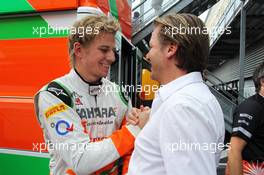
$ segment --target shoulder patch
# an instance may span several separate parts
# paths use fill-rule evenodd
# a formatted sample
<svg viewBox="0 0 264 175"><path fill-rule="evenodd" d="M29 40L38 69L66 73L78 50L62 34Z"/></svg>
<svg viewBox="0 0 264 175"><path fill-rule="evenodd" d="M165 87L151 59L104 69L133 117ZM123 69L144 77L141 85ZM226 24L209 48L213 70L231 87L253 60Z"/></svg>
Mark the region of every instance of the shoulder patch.
<svg viewBox="0 0 264 175"><path fill-rule="evenodd" d="M58 98L70 107L73 107L73 104L70 92L65 88L63 87L58 83L53 81L54 82L49 83L46 90Z"/></svg>
<svg viewBox="0 0 264 175"><path fill-rule="evenodd" d="M125 89L121 87L119 93L120 96L122 100L125 104L126 105L127 105L129 100L129 96L127 91L125 91Z"/></svg>

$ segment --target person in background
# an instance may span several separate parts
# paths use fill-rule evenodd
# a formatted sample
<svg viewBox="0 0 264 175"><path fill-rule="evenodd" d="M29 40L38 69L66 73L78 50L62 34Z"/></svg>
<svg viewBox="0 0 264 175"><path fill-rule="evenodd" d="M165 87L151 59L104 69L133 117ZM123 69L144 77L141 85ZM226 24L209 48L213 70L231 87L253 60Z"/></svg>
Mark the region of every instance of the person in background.
<svg viewBox="0 0 264 175"><path fill-rule="evenodd" d="M256 90L256 94L250 97L240 104L235 111L233 117L233 126L231 138L231 149L229 150L228 163L226 174L234 175L251 174L261 175L264 174L264 62L255 69L253 76L253 79Z"/></svg>
<svg viewBox="0 0 264 175"><path fill-rule="evenodd" d="M140 13L137 11L135 11L133 15L132 22L132 28L135 33L139 28L141 26L139 26L142 21L140 18Z"/></svg>

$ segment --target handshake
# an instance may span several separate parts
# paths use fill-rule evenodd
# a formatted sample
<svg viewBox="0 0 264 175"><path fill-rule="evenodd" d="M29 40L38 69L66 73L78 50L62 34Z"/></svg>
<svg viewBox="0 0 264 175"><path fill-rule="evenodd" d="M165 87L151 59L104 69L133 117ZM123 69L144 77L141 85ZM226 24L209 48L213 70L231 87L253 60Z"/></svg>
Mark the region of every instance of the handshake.
<svg viewBox="0 0 264 175"><path fill-rule="evenodd" d="M150 112L150 108L146 106L145 108L142 104L140 107L140 109L136 108L132 108L132 109L128 115L127 120L127 125L133 125L138 126L142 129L148 121L149 119Z"/></svg>

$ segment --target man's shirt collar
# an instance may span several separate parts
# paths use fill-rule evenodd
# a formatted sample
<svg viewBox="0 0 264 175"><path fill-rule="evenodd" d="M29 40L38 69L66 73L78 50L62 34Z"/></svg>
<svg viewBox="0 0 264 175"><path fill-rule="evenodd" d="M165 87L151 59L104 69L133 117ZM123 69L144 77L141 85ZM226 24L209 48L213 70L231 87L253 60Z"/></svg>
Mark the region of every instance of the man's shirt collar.
<svg viewBox="0 0 264 175"><path fill-rule="evenodd" d="M203 82L202 76L200 72L191 72L174 80L170 82L165 85L161 86L162 87L158 90L156 95L157 95L164 101L175 92L178 91L184 87L190 84L199 82Z"/></svg>

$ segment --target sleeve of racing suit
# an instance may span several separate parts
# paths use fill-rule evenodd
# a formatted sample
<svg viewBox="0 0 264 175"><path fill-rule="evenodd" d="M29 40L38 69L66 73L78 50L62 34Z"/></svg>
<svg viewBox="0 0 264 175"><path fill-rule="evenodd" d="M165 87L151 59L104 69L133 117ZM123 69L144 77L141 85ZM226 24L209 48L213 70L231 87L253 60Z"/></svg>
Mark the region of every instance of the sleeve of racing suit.
<svg viewBox="0 0 264 175"><path fill-rule="evenodd" d="M132 148L130 151L130 152L123 156L123 162L122 175L123 175L127 174L128 170L129 163L133 150ZM125 126L126 124L126 118L124 118L122 124L122 126Z"/></svg>
<svg viewBox="0 0 264 175"><path fill-rule="evenodd" d="M129 162L133 151L132 149L129 153L124 156L123 157L123 162L122 175L126 175L128 171Z"/></svg>
<svg viewBox="0 0 264 175"><path fill-rule="evenodd" d="M108 138L98 142L90 142L88 134L85 133L78 115L74 110L52 94L46 91L43 91L38 94L38 104L37 108L42 127L46 133L52 143L55 144L56 151L62 158L70 168L71 168L79 175L86 175L91 173L107 165L127 153L133 148L136 135L139 133L140 129L136 126L124 126L119 130L115 132Z"/></svg>
<svg viewBox="0 0 264 175"><path fill-rule="evenodd" d="M247 142L248 142L256 130L259 125L260 120L261 116L258 114L261 114L261 107L256 103L254 101L246 100L245 102L240 104L236 110L233 116L233 123L232 136L236 136L241 138Z"/></svg>
<svg viewBox="0 0 264 175"><path fill-rule="evenodd" d="M124 103L127 107L127 109L124 115L124 116L121 126L122 127L126 125L126 118L131 110L132 109L132 105L131 100L129 97L128 93L127 92L123 87L120 92L120 97ZM130 152L123 156L122 157L122 165L123 163L122 170L122 175L123 175L127 174L128 170L128 167L129 163L133 150L132 148L130 151Z"/></svg>

